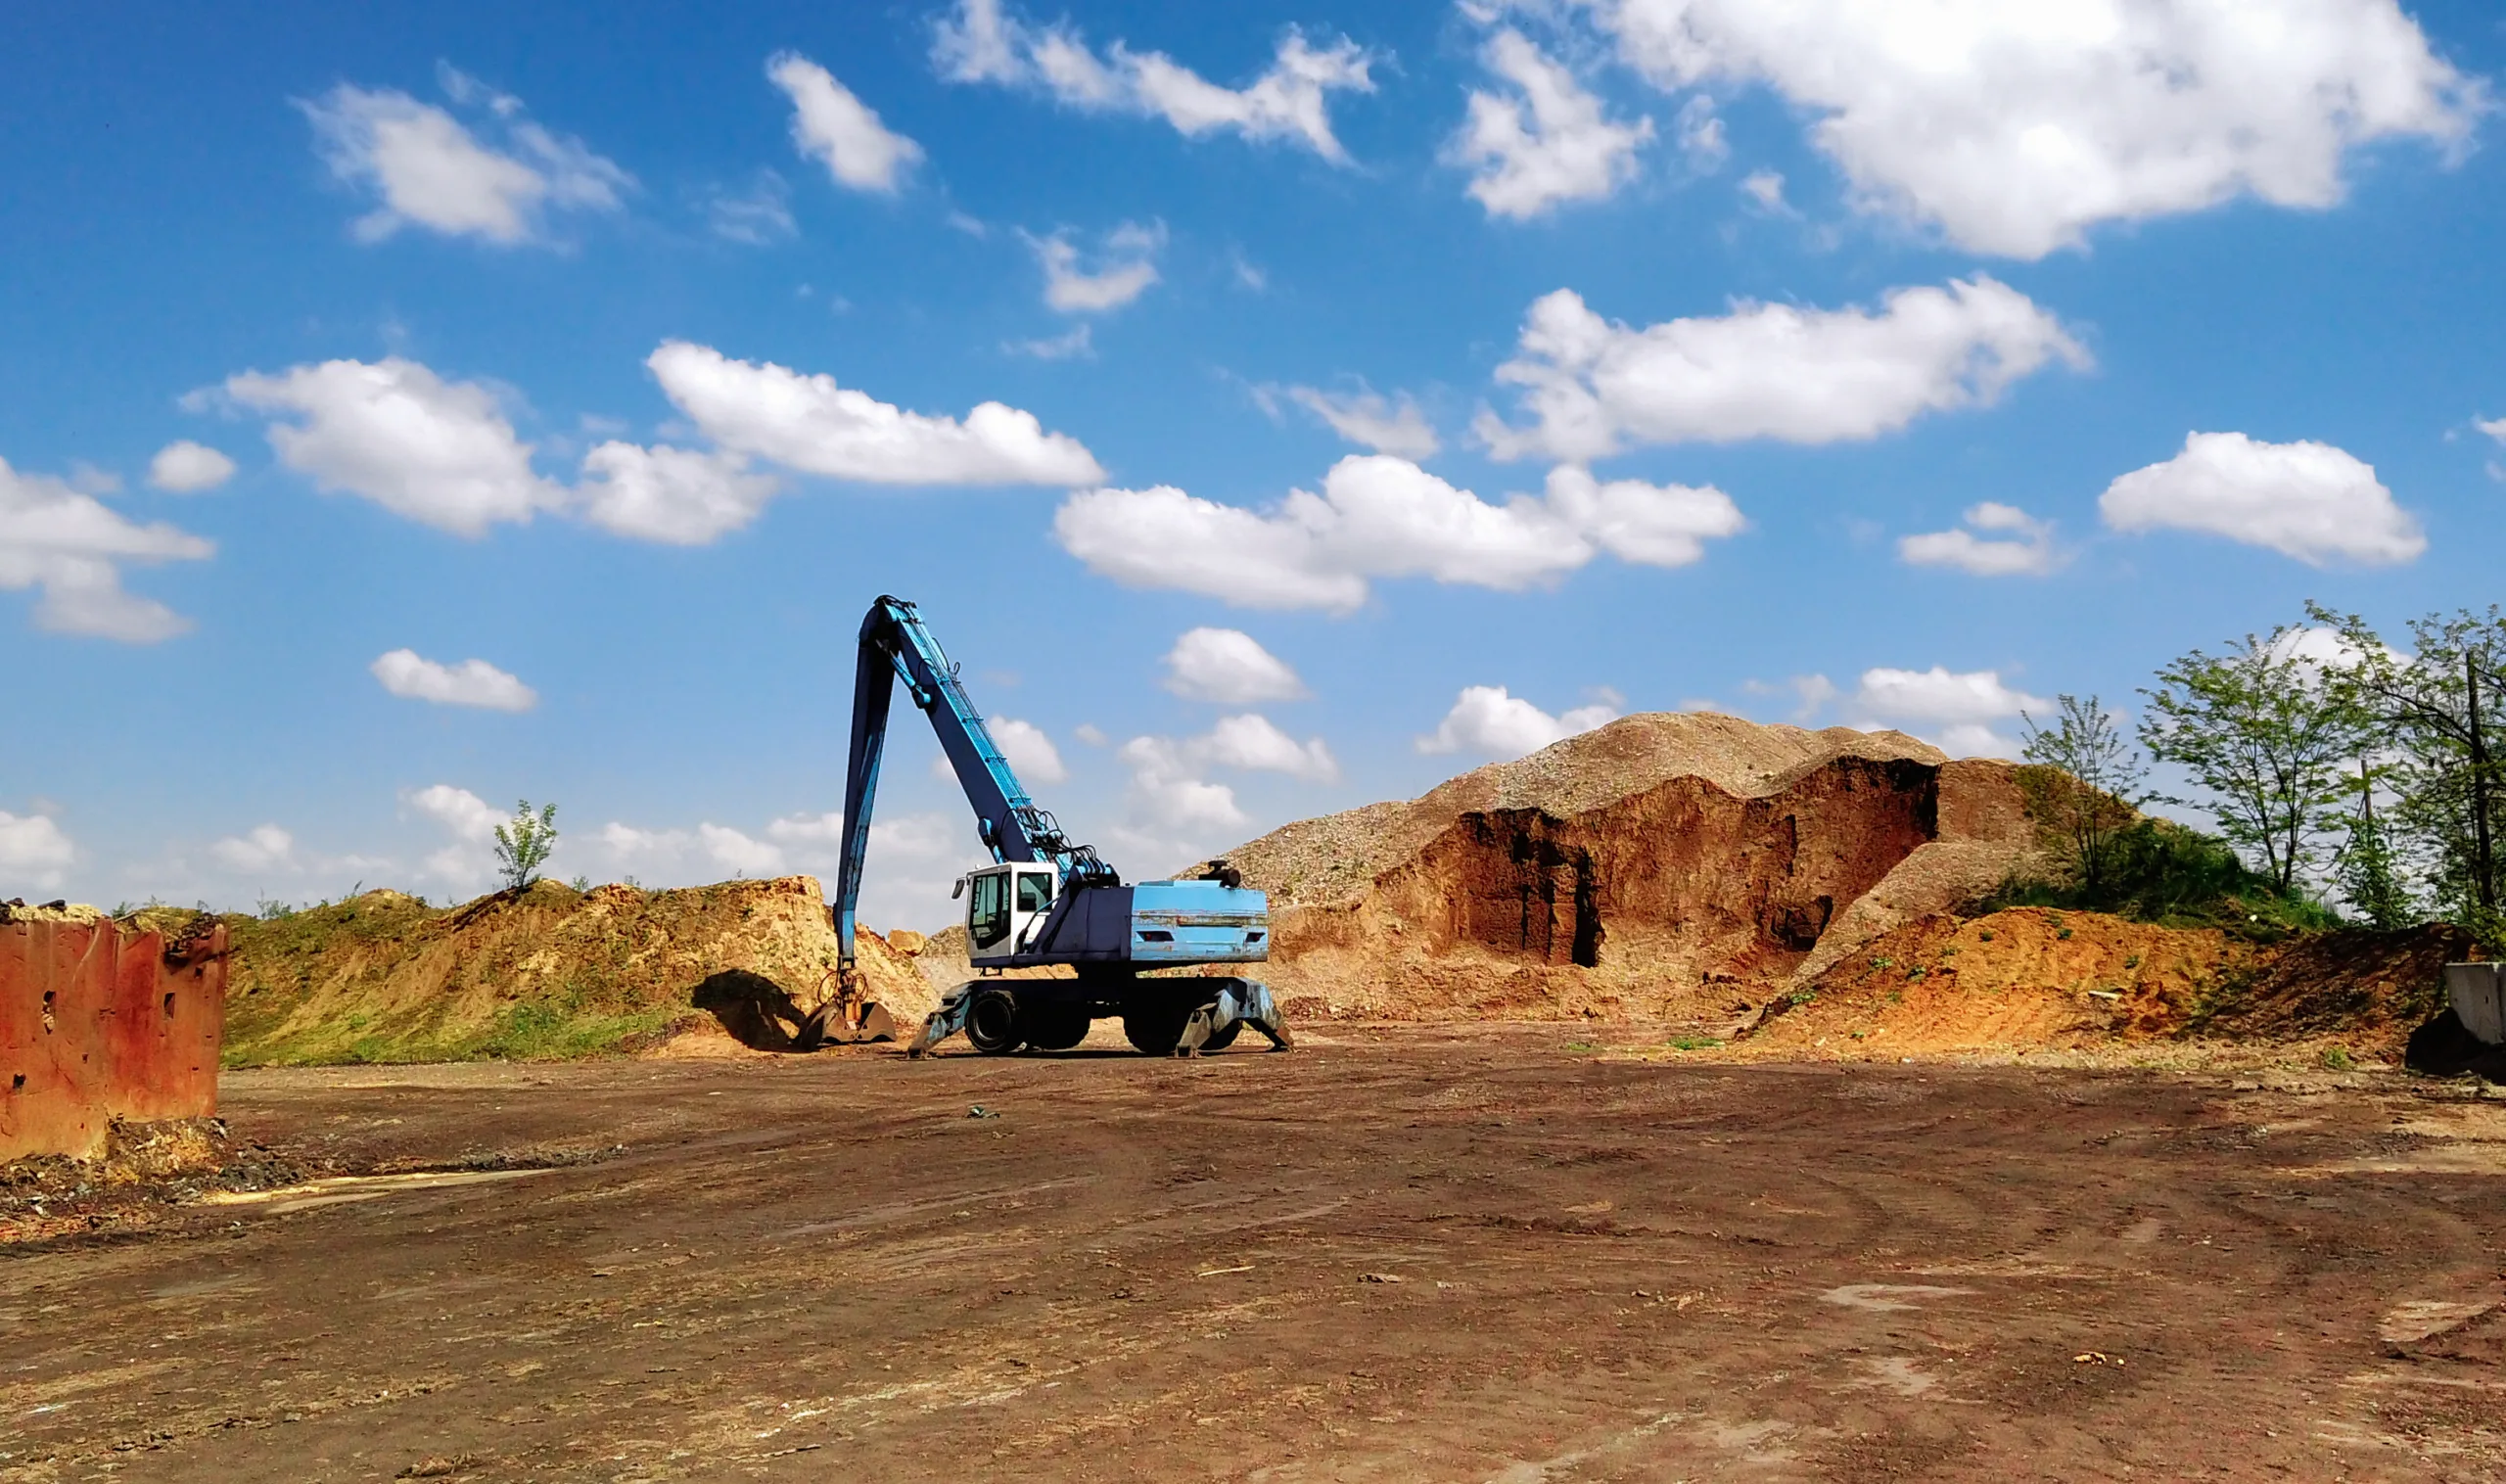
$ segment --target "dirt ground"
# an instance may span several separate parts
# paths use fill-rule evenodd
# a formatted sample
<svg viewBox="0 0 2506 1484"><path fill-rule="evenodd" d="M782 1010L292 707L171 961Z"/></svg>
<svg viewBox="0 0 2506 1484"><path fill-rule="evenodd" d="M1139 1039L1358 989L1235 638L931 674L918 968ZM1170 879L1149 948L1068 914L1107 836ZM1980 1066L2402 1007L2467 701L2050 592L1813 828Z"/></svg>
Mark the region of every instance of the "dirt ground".
<svg viewBox="0 0 2506 1484"><path fill-rule="evenodd" d="M312 1168L401 1172L177 1209L151 1224L0 1249L0 1480L1242 1479L1246 1480L2506 1479L2506 1102L2397 1074L2225 1076L1970 1066L1700 1063L1606 1055L1610 1031L1330 1027L1289 1056L1238 1049L1193 1064L1109 1054L926 1061L862 1047L794 1059L280 1070L228 1075L225 1113L234 1130Z"/></svg>

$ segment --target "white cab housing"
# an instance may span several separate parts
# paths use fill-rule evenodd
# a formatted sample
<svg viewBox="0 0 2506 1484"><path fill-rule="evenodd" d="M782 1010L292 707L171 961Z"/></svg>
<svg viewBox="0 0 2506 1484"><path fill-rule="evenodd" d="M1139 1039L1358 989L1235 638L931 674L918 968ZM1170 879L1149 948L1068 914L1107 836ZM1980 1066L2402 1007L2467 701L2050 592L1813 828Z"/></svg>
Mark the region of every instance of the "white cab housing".
<svg viewBox="0 0 2506 1484"><path fill-rule="evenodd" d="M1014 862L982 868L962 878L970 961L979 966L1004 964L1029 942L1049 911L1057 889L1056 873L1050 862Z"/></svg>

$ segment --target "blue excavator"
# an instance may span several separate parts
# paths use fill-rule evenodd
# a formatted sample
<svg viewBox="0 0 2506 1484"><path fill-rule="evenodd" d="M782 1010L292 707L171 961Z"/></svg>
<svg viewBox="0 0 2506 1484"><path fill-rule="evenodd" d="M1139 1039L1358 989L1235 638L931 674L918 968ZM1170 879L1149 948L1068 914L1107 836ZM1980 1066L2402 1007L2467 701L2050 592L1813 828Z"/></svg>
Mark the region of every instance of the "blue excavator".
<svg viewBox="0 0 2506 1484"><path fill-rule="evenodd" d="M804 1021L796 1045L892 1037L893 1021L866 994L857 962L856 909L870 840L873 807L894 687L899 681L929 720L975 815L977 837L995 863L967 872L957 883L974 978L950 990L907 1049L916 1058L959 1031L985 1055L1079 1046L1095 1019L1120 1017L1128 1041L1143 1054L1192 1055L1226 1048L1248 1024L1284 1051L1293 1043L1267 987L1255 980L1199 973L1152 973L1264 961L1270 949L1267 898L1221 861L1194 878L1126 883L1090 846L1072 842L1050 813L1035 805L968 698L956 672L911 602L884 595L871 606L859 630L841 861L831 911L840 946L835 993ZM1010 974L1061 967L1069 974Z"/></svg>

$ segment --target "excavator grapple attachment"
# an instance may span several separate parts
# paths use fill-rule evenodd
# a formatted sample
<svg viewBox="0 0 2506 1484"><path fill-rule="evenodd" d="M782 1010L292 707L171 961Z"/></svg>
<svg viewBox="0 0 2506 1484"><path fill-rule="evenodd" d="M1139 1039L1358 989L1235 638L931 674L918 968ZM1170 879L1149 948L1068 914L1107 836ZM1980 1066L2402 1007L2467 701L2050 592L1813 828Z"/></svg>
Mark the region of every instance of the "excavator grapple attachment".
<svg viewBox="0 0 2506 1484"><path fill-rule="evenodd" d="M1215 981L1221 987L1213 1000L1193 1011L1176 1044L1174 1054L1184 1058L1227 1048L1243 1026L1251 1026L1271 1041L1274 1051L1292 1050L1293 1041L1267 986L1257 981L1231 978Z"/></svg>
<svg viewBox="0 0 2506 1484"><path fill-rule="evenodd" d="M794 1050L812 1051L826 1043L855 1044L896 1041L898 1032L892 1015L881 1005L867 997L859 979L840 968L827 976L834 982L831 994L822 982L820 1004L803 1019L793 1037Z"/></svg>
<svg viewBox="0 0 2506 1484"><path fill-rule="evenodd" d="M803 1051L813 1050L824 1044L856 1044L896 1041L897 1031L893 1017L883 1006L872 1001L860 1005L857 1014L847 1014L841 1006L831 1002L821 1006L805 1019L794 1039L794 1048Z"/></svg>

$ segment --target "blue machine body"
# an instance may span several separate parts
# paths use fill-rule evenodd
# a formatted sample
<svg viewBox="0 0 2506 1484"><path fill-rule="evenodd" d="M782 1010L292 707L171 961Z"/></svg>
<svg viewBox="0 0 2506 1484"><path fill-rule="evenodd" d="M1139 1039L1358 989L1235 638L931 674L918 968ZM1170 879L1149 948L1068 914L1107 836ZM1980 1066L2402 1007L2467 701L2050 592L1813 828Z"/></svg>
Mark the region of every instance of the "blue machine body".
<svg viewBox="0 0 2506 1484"><path fill-rule="evenodd" d="M956 672L909 601L882 595L865 617L859 634L845 811L846 832L832 910L844 964L856 961L857 908L893 690L899 681L928 719L974 812L978 838L997 865L968 875L970 957L982 969L1065 964L1105 971L1266 960L1269 933L1266 894L1214 880L1156 881L1126 885L1091 847L1071 842L1050 814L1034 805L958 681ZM1025 987L1046 993L1050 981ZM1051 882L1021 881L1044 873Z"/></svg>

